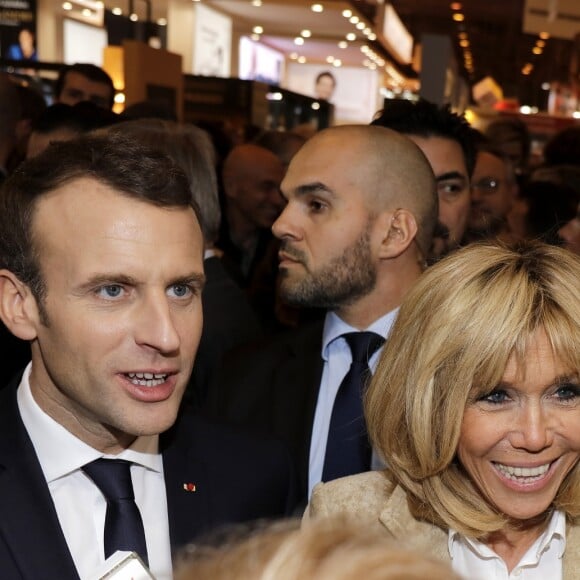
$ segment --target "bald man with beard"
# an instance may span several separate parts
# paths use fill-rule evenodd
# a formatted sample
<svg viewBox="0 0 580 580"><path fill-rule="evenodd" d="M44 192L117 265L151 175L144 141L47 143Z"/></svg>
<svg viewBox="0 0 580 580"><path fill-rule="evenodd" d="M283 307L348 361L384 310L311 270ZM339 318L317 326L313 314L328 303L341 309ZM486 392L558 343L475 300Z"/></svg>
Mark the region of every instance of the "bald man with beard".
<svg viewBox="0 0 580 580"><path fill-rule="evenodd" d="M207 411L221 418L285 440L293 454L300 479L302 496L305 501L316 482L335 477L324 475L335 434L331 424L342 383L353 361L348 334L370 332L381 340L387 337L402 299L422 273L437 219L438 204L433 171L418 146L405 137L381 126L342 126L324 130L309 140L293 158L280 188L287 204L273 226L274 235L279 239L280 294L292 305L327 309L323 321L279 338L271 343L237 353L223 364L223 371L210 390ZM367 464L352 472L350 465L339 466L341 476L379 466L369 449ZM372 371L381 351L380 347L375 352L368 351L365 362ZM361 420L360 396L352 402L353 420Z"/></svg>

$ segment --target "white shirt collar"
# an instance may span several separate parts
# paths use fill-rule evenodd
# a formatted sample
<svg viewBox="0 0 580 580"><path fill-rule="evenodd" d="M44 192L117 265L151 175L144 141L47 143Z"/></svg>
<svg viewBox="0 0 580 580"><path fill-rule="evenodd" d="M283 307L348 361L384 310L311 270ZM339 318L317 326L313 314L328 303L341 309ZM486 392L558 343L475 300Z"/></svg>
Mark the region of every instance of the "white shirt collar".
<svg viewBox="0 0 580 580"><path fill-rule="evenodd" d="M535 542L532 546L536 560L538 561L545 550L552 542L558 543L558 557L562 559L566 546L566 518L565 513L559 510L555 510L550 519L547 528ZM463 536L456 530L450 529L448 535L448 550L452 560L458 549L461 542L467 544L476 555L482 559L486 559L498 557L487 545L474 539Z"/></svg>
<svg viewBox="0 0 580 580"><path fill-rule="evenodd" d="M336 313L330 311L326 313L323 332L322 355L323 360L328 361L328 350L329 345L336 339L349 332L358 332L361 330L351 326L341 319ZM389 334L392 326L397 316L399 308L396 308L376 320L364 330L374 332L386 338Z"/></svg>
<svg viewBox="0 0 580 580"><path fill-rule="evenodd" d="M76 437L42 410L32 396L29 379L31 368L30 362L24 373L17 392L17 402L22 419L31 440L48 483L79 469L84 465L105 455L101 452L91 447ZM133 462L155 471L162 472L162 458L158 451L159 443L158 435L138 437L132 445L115 457Z"/></svg>

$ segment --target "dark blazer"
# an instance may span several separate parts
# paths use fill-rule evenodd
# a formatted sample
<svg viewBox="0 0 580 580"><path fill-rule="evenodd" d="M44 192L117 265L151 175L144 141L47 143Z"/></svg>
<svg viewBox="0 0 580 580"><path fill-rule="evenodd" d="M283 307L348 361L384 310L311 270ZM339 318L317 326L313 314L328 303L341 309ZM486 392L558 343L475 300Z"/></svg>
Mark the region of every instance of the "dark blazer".
<svg viewBox="0 0 580 580"><path fill-rule="evenodd" d="M199 408L205 400L208 388L214 374L221 364L224 354L235 347L255 341L263 334L261 327L244 291L239 287L229 275L218 257L211 257L203 261L206 281L202 296L203 318L203 329L193 369L185 399L193 408Z"/></svg>
<svg viewBox="0 0 580 580"><path fill-rule="evenodd" d="M291 463L281 443L262 441L230 430L193 416L183 416L172 429L161 437L160 444L163 455L171 544L174 550L200 534L222 524L281 516L291 513L295 500ZM33 446L23 425L16 402L16 380L0 393L0 579L5 580L80 580L59 524L56 511ZM186 483L194 483L196 492L183 490Z"/></svg>
<svg viewBox="0 0 580 580"><path fill-rule="evenodd" d="M298 475L300 500L304 502L307 496L310 446L315 409L323 370L323 361L321 357L323 321L318 321L310 325L277 337L271 341L239 350L226 357L220 371L210 389L204 411L212 417L281 439L286 443L293 457Z"/></svg>

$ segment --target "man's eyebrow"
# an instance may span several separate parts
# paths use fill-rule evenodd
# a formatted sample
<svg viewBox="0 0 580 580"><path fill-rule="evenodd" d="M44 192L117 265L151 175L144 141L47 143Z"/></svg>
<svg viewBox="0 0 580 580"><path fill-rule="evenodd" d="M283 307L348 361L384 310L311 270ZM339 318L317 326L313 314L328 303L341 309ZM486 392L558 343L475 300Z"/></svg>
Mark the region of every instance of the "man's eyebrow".
<svg viewBox="0 0 580 580"><path fill-rule="evenodd" d="M322 193L334 197L334 191L329 188L321 182L315 182L311 183L305 184L298 186L294 191L295 196L304 196L314 194L320 194Z"/></svg>
<svg viewBox="0 0 580 580"><path fill-rule="evenodd" d="M457 171L450 171L436 176L436 180L437 182L446 180L457 179L467 180L467 177L463 174Z"/></svg>
<svg viewBox="0 0 580 580"><path fill-rule="evenodd" d="M140 283L137 279L124 273L107 273L103 274L97 274L91 277L83 284L79 288L80 292L101 286L119 284L130 286L135 286ZM181 284L189 284L197 286L201 289L205 284L205 275L202 273L195 272L174 278L168 285Z"/></svg>
<svg viewBox="0 0 580 580"><path fill-rule="evenodd" d="M191 285L196 286L200 289L204 288L206 280L206 276L201 273L193 273L176 279L171 282L170 285L179 284L187 284Z"/></svg>

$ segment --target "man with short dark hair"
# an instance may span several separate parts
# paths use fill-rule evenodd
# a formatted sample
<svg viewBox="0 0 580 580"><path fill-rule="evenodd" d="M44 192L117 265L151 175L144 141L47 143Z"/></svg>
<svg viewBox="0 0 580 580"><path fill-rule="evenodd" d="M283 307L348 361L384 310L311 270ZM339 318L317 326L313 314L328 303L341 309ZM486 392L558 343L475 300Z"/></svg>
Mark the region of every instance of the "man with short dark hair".
<svg viewBox="0 0 580 580"><path fill-rule="evenodd" d="M48 577L66 580L93 577L116 550L138 552L156 578L171 578L173 550L218 524L285 514L292 507L293 495L290 466L283 449L178 412L194 360L202 329L203 241L197 211L186 176L168 157L122 136L93 136L53 144L10 177L0 193L0 317L13 334L30 342L32 362L0 395L0 560L3 580L35 580ZM232 480L232 472L245 474Z"/></svg>
<svg viewBox="0 0 580 580"><path fill-rule="evenodd" d="M90 101L99 106L106 109L113 109L115 90L111 77L101 68L89 63L77 63L72 65L65 66L60 72L55 85L55 102L73 105L82 101Z"/></svg>
<svg viewBox="0 0 580 580"><path fill-rule="evenodd" d="M440 106L425 100L414 102L403 100L393 100L378 114L371 124L389 128L405 135L417 144L429 161L435 175L439 200L439 223L434 240L432 258L436 259L449 252L460 244L466 231L470 208L470 191L469 184L475 161L475 133L463 116L453 113L448 105Z"/></svg>

